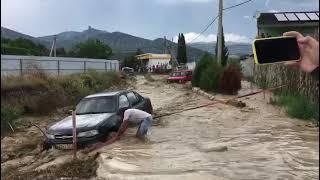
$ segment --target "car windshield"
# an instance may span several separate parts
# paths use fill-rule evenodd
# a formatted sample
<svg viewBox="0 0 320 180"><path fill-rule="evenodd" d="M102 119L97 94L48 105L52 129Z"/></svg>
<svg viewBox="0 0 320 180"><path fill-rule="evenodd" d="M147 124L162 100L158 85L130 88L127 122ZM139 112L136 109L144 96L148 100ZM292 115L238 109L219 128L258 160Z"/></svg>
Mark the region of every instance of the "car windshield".
<svg viewBox="0 0 320 180"><path fill-rule="evenodd" d="M185 72L173 72L172 75L172 77L183 76L187 75L186 74Z"/></svg>
<svg viewBox="0 0 320 180"><path fill-rule="evenodd" d="M80 115L81 114L91 114L106 113L110 113L115 112L115 106L116 108L115 102L115 98L112 96L107 96L102 97L98 97L90 98L86 98L80 101L76 108L76 114Z"/></svg>
<svg viewBox="0 0 320 180"><path fill-rule="evenodd" d="M127 73L133 72L133 69L123 69L124 72L129 72Z"/></svg>

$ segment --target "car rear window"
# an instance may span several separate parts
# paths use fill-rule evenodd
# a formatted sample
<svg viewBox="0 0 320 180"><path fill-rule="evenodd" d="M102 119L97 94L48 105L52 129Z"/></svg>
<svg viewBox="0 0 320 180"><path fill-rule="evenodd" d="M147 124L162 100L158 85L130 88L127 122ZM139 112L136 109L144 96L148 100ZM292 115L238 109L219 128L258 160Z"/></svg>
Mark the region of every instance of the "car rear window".
<svg viewBox="0 0 320 180"><path fill-rule="evenodd" d="M115 98L112 96L103 96L101 97L85 98L79 102L76 108L76 113L79 114L89 114L108 113L115 112Z"/></svg>
<svg viewBox="0 0 320 180"><path fill-rule="evenodd" d="M131 104L134 105L138 103L138 99L137 98L133 92L129 92L128 94L127 92L127 96Z"/></svg>

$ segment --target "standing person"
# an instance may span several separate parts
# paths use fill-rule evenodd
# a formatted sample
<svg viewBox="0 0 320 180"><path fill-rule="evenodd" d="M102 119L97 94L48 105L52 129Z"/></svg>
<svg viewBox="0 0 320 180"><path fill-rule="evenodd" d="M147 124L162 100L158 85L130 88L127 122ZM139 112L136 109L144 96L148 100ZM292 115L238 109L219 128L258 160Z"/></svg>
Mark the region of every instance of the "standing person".
<svg viewBox="0 0 320 180"><path fill-rule="evenodd" d="M155 65L152 65L152 73L156 72L155 71Z"/></svg>
<svg viewBox="0 0 320 180"><path fill-rule="evenodd" d="M295 67L298 68L303 71L312 74L318 81L319 79L319 42L315 39L309 36L304 37L301 33L295 31L291 31L283 34L285 36L293 36L297 38L297 40L300 52L301 58L295 62L288 62L285 64L291 67Z"/></svg>

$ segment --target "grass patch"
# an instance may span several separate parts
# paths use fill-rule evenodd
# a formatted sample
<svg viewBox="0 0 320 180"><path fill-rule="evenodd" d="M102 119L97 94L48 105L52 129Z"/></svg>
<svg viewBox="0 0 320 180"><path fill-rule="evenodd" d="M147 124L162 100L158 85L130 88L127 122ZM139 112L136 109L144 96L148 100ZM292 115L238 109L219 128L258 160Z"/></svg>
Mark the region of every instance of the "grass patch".
<svg viewBox="0 0 320 180"><path fill-rule="evenodd" d="M13 129L15 127L15 123L14 121L22 114L22 110L18 108L2 105L1 106L1 135L2 135L8 132L7 131L11 129L10 125Z"/></svg>
<svg viewBox="0 0 320 180"><path fill-rule="evenodd" d="M48 169L37 171L36 170L21 172L23 171L18 171L15 169L9 169L5 172L1 172L1 179L12 180L22 180L27 178L28 179L58 179L62 178L79 179L88 179L96 176L96 170L98 166L97 162L95 161L96 157L92 156L93 157L89 157L84 160L75 160L67 162L58 166L53 166L48 168Z"/></svg>
<svg viewBox="0 0 320 180"><path fill-rule="evenodd" d="M313 103L301 94L288 92L277 92L273 101L273 104L284 107L286 110L287 114L291 117L295 118L308 120L313 119L317 121L319 121L319 104Z"/></svg>

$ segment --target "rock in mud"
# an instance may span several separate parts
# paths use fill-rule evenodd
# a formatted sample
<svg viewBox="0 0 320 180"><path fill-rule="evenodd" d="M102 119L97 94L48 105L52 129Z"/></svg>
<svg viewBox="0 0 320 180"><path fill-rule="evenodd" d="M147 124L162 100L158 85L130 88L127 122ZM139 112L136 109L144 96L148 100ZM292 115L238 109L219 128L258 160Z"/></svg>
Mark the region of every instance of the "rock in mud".
<svg viewBox="0 0 320 180"><path fill-rule="evenodd" d="M241 108L246 107L246 104L244 102L235 100L230 100L232 101L228 101L227 104L237 107Z"/></svg>
<svg viewBox="0 0 320 180"><path fill-rule="evenodd" d="M200 150L204 152L223 152L228 150L228 148L225 144L217 143L214 143L210 144L204 144L200 146Z"/></svg>

